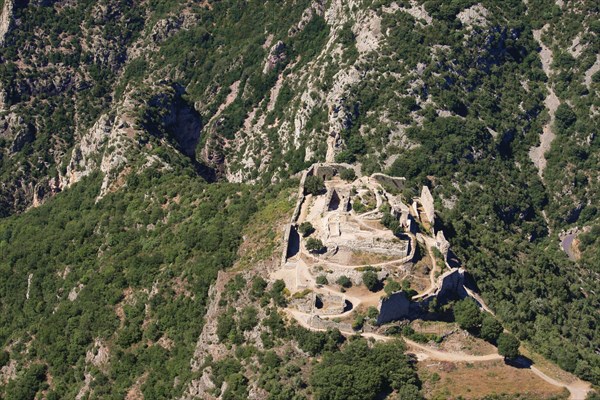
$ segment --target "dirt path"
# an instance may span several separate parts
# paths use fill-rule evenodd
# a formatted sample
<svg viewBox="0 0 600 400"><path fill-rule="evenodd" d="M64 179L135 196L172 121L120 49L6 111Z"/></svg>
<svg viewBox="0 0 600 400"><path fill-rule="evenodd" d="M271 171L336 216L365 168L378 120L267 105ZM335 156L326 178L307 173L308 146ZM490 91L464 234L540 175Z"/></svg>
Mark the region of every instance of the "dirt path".
<svg viewBox="0 0 600 400"><path fill-rule="evenodd" d="M564 387L571 393L569 400L585 400L589 391L591 390L591 384L579 380L569 383L557 380L547 375L538 369L535 365L530 366L530 370L539 377L548 383L555 386Z"/></svg>
<svg viewBox="0 0 600 400"><path fill-rule="evenodd" d="M422 237L426 245L428 254L430 258L432 265L429 278L430 278L430 287L423 292L413 297L413 299L417 299L425 297L429 295L439 288L438 287L436 281L436 274L438 270L436 259L431 250L432 245L435 245L435 243L432 243L432 239L423 235L419 234Z"/></svg>
<svg viewBox="0 0 600 400"><path fill-rule="evenodd" d="M406 338L403 338L411 352L420 360L430 359L449 362L479 362L499 360L503 360L505 358L497 353L497 352L485 355L473 355L436 350ZM576 380L572 382L566 382L555 379L547 375L532 364L529 368L532 372L549 384L560 387L565 387L571 394L569 400L584 400L591 389L591 385L580 380ZM326 329L312 327L309 322L310 315L291 309L285 309L284 311L306 329L313 331L326 331ZM366 338L372 338L379 341L387 341L394 340L395 338L375 333L366 332L360 335ZM358 332L351 332L340 330L343 334L350 335L354 335Z"/></svg>

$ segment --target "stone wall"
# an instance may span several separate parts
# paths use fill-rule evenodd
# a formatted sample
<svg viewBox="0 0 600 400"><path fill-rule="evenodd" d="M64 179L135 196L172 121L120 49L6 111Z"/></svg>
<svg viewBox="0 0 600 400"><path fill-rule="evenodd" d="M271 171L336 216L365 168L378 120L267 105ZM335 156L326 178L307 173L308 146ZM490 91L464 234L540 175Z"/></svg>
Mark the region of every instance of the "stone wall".
<svg viewBox="0 0 600 400"><path fill-rule="evenodd" d="M455 268L449 271L448 271L438 278L438 289L434 294L438 300L438 304L443 304L451 300L462 299L469 296L464 287L464 269L460 268Z"/></svg>
<svg viewBox="0 0 600 400"><path fill-rule="evenodd" d="M386 241L382 240L378 241L372 240L373 241L361 240L348 240L343 245L339 245L340 249L346 249L349 251L360 251L372 253L401 258L408 256L409 252L409 241Z"/></svg>
<svg viewBox="0 0 600 400"><path fill-rule="evenodd" d="M281 264L283 265L286 263L288 251L290 234L292 228L292 224L288 224L285 229L283 241L284 245L282 251Z"/></svg>
<svg viewBox="0 0 600 400"><path fill-rule="evenodd" d="M403 191L406 179L403 177L392 177L385 174L379 173L375 173L371 175L372 180L373 179L385 188L394 189L398 191Z"/></svg>
<svg viewBox="0 0 600 400"><path fill-rule="evenodd" d="M379 308L379 315L377 319L377 324L380 325L392 321L405 319L410 316L410 306L411 302L403 291L399 291L390 295L389 297L380 301Z"/></svg>
<svg viewBox="0 0 600 400"><path fill-rule="evenodd" d="M382 324L393 321L407 319L411 320L424 317L428 312L429 305L435 298L440 306L451 300L462 299L469 296L464 287L464 270L460 268L455 268L439 277L437 282L438 288L435 292L422 299L419 303L408 299L402 291L392 294L389 298L381 300L379 306L379 313L377 323Z"/></svg>
<svg viewBox="0 0 600 400"><path fill-rule="evenodd" d="M323 178L324 180L328 180L335 176L338 176L341 171L347 169L352 169L356 172L355 167L349 164L339 163L316 163L318 164L313 164L312 169L310 172L310 175L315 175L315 176Z"/></svg>
<svg viewBox="0 0 600 400"><path fill-rule="evenodd" d="M309 324L312 328L321 329L338 329L344 332L352 332L353 330L351 324L349 323L336 322L320 318L320 317L315 315L310 319Z"/></svg>
<svg viewBox="0 0 600 400"><path fill-rule="evenodd" d="M437 232L436 237L436 246L440 251L443 255L445 259L447 258L449 249L450 248L450 244L446 239L443 232L441 230Z"/></svg>
<svg viewBox="0 0 600 400"><path fill-rule="evenodd" d="M423 186L420 198L421 205L422 205L426 216L430 223L433 229L435 215L435 211L433 198L427 186Z"/></svg>
<svg viewBox="0 0 600 400"><path fill-rule="evenodd" d="M335 315L344 313L345 303L345 296L342 296L330 294L316 294L314 298L315 302L314 312L320 315ZM317 308L316 305L317 297L322 303L322 308Z"/></svg>
<svg viewBox="0 0 600 400"><path fill-rule="evenodd" d="M288 224L286 227L283 240L284 245L282 250L281 263L283 265L286 263L288 258L292 257L298 253L300 249L300 238L297 229L296 225L292 224Z"/></svg>

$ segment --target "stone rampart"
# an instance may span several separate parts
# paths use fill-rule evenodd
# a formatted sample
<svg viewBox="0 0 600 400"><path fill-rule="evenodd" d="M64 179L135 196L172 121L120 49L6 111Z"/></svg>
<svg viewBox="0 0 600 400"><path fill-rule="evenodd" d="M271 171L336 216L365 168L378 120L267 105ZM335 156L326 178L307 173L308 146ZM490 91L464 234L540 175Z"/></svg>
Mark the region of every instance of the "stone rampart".
<svg viewBox="0 0 600 400"><path fill-rule="evenodd" d="M312 328L321 329L338 329L345 332L352 332L353 330L351 324L349 323L336 322L320 318L320 317L315 315L309 320L309 324Z"/></svg>
<svg viewBox="0 0 600 400"><path fill-rule="evenodd" d="M443 304L451 300L462 299L468 296L468 294L464 287L464 269L460 268L455 268L439 276L437 284L438 288L434 294L438 300L438 304Z"/></svg>
<svg viewBox="0 0 600 400"><path fill-rule="evenodd" d="M385 241L369 240L371 241L363 240L349 240L342 244L338 245L340 249L344 249L348 251L359 251L371 253L380 254L387 256L402 258L406 257L409 253L409 242L405 241Z"/></svg>
<svg viewBox="0 0 600 400"><path fill-rule="evenodd" d="M379 307L379 315L377 319L377 323L378 325L397 320L405 319L410 316L410 308L411 300L408 299L406 293L401 291L392 294L387 298L380 300Z"/></svg>
<svg viewBox="0 0 600 400"><path fill-rule="evenodd" d="M450 244L446 239L442 230L441 230L437 232L436 237L436 246L440 251L443 255L445 259L447 259L448 253L450 246Z"/></svg>
<svg viewBox="0 0 600 400"><path fill-rule="evenodd" d="M433 228L435 220L435 211L433 198L427 186L423 186L420 198L420 201L423 208L426 216L432 227Z"/></svg>
<svg viewBox="0 0 600 400"><path fill-rule="evenodd" d="M390 188L399 191L403 191L406 179L403 177L394 177L381 173L375 173L371 175L371 178L378 182L382 187L386 188Z"/></svg>
<svg viewBox="0 0 600 400"><path fill-rule="evenodd" d="M325 180L330 180L333 176L338 176L341 171L347 169L351 169L356 172L355 167L349 164L339 163L317 163L312 166L313 169L310 174L319 177L323 178Z"/></svg>
<svg viewBox="0 0 600 400"><path fill-rule="evenodd" d="M286 263L287 259L289 245L290 235L292 227L292 224L287 224L284 234L283 242L284 244L282 251L281 264L283 265Z"/></svg>
<svg viewBox="0 0 600 400"><path fill-rule="evenodd" d="M332 294L315 294L315 303L314 312L320 315L334 315L343 314L345 307L345 298L346 297ZM317 307L317 301L321 302L321 307Z"/></svg>

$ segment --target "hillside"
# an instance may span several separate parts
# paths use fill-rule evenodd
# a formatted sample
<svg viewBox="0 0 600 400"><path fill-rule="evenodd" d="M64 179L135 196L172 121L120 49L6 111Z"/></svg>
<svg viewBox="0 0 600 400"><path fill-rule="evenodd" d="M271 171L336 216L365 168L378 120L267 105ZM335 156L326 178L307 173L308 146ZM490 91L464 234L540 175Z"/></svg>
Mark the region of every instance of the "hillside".
<svg viewBox="0 0 600 400"><path fill-rule="evenodd" d="M0 3L0 301L2 311L0 394L4 398L125 398L167 398L194 396L193 382L232 388L223 398L330 398L318 391L338 384L320 380L316 372L369 352L369 344L344 343L339 331L313 334L279 315L295 290L279 288L271 273L277 270L284 225L292 215L299 178L314 162L351 165L359 179L381 173L406 179L393 193L386 188L356 185L362 209L349 211L344 227L356 228L355 213L381 211L380 190L409 206L426 185L436 212L430 227L417 218L419 234L442 232L480 300L530 352L593 384L600 385L600 299L597 293L600 270L600 140L598 134L600 98L600 8L596 1L499 0L295 0L283 1L65 0L35 1L5 0ZM390 396L432 396L443 384L430 383L420 367L400 357L401 378L381 373L371 387ZM437 262L411 260L414 270L430 268L410 283L419 294L434 280ZM385 256L339 254L330 262L363 265L391 262L389 248ZM253 326L215 339L218 314ZM405 344L378 345L363 368L386 362ZM223 285L238 274L245 280L229 290ZM266 281L260 291L251 284L255 275ZM319 237L331 239L311 215ZM235 355L233 364L219 363L225 354ZM392 238L382 233L358 239Z"/></svg>

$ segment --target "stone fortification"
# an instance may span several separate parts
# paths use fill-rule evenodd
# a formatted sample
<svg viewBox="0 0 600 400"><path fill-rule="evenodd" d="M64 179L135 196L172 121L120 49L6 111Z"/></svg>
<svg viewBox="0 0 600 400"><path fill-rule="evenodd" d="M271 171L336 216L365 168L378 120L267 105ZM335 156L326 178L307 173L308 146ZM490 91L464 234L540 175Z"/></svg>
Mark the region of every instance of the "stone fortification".
<svg viewBox="0 0 600 400"><path fill-rule="evenodd" d="M423 186L420 198L420 201L424 210L426 216L432 227L433 228L435 220L435 211L433 198L427 186Z"/></svg>
<svg viewBox="0 0 600 400"><path fill-rule="evenodd" d="M424 317L428 312L429 305L435 298L438 305L442 305L452 300L462 299L469 296L464 287L464 270L461 268L455 268L448 271L438 278L437 285L438 289L433 293L424 298L420 302L413 301L407 298L405 293L401 291L393 294L387 298L380 301L379 306L379 314L377 323L382 324L393 321L407 319L415 319Z"/></svg>
<svg viewBox="0 0 600 400"><path fill-rule="evenodd" d="M451 300L462 299L469 296L464 287L464 269L460 268L455 268L449 271L448 271L438 278L438 288L434 295L438 300L438 304L443 304Z"/></svg>
<svg viewBox="0 0 600 400"><path fill-rule="evenodd" d="M447 259L448 253L450 246L450 244L446 239L442 230L441 230L437 232L436 237L436 246L440 251L443 255L445 259Z"/></svg>
<svg viewBox="0 0 600 400"><path fill-rule="evenodd" d="M287 259L289 244L290 234L292 227L291 223L290 225L289 223L286 227L284 234L284 246L282 251L281 264L283 265L286 263Z"/></svg>
<svg viewBox="0 0 600 400"><path fill-rule="evenodd" d="M390 295L390 296L379 301L379 314L377 320L377 324L379 325L393 321L398 320L406 319L410 317L411 300L408 299L406 293L402 291L400 291Z"/></svg>
<svg viewBox="0 0 600 400"><path fill-rule="evenodd" d="M329 180L335 176L338 176L340 172L347 169L353 169L356 173L356 168L349 164L339 163L317 163L309 168L309 175L313 175L321 178L325 180Z"/></svg>
<svg viewBox="0 0 600 400"><path fill-rule="evenodd" d="M345 212L349 210L350 198L350 194L349 190L344 190L340 188L330 188L327 193L323 210L323 214L329 211L333 211L337 210Z"/></svg>
<svg viewBox="0 0 600 400"><path fill-rule="evenodd" d="M393 240L388 241L380 240L366 240L349 240L342 244L338 244L339 249L345 249L349 251L358 251L379 254L399 258L403 258L407 256L409 252L409 246L407 241Z"/></svg>
<svg viewBox="0 0 600 400"><path fill-rule="evenodd" d="M312 328L321 329L338 329L345 332L352 332L353 330L351 324L349 323L336 322L328 320L323 319L316 315L311 317L309 324Z"/></svg>
<svg viewBox="0 0 600 400"><path fill-rule="evenodd" d="M378 182L384 189L389 189L397 191L403 191L406 179L402 177L395 177L389 176L385 174L379 173L375 173L371 175L371 178Z"/></svg>

